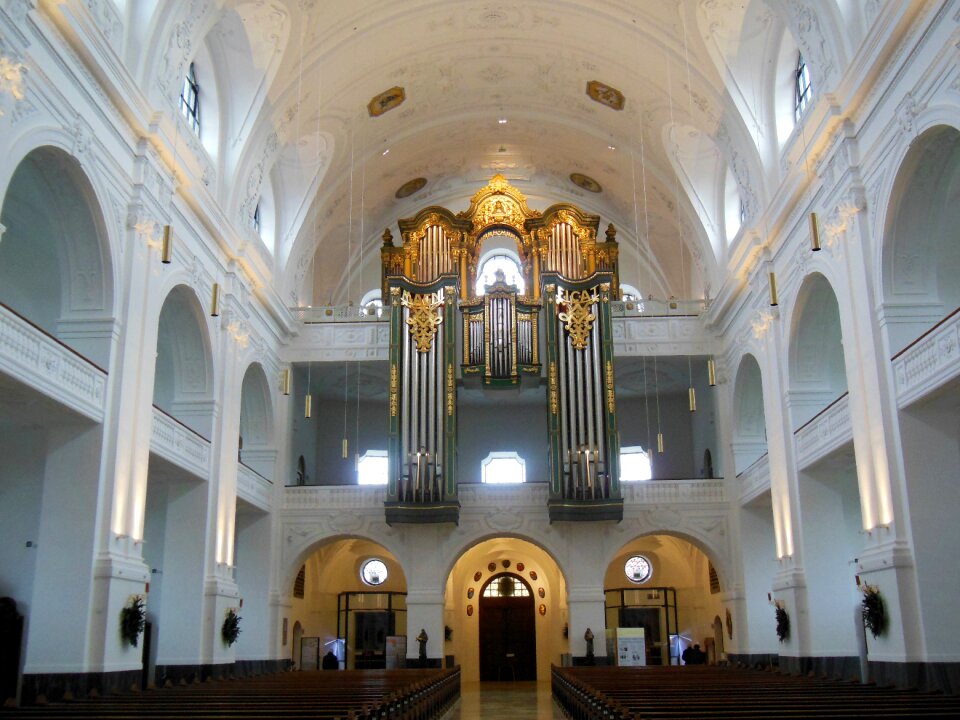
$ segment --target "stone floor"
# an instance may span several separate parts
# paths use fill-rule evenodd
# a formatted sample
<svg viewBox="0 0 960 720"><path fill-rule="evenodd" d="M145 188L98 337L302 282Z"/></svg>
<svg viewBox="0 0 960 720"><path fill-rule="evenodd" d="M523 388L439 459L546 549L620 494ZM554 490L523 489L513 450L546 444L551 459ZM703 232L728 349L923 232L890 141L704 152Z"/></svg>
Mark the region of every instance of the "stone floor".
<svg viewBox="0 0 960 720"><path fill-rule="evenodd" d="M461 697L459 701L443 719L446 720L561 720L564 716L552 700L550 682L543 682L505 682L463 683L461 687Z"/></svg>

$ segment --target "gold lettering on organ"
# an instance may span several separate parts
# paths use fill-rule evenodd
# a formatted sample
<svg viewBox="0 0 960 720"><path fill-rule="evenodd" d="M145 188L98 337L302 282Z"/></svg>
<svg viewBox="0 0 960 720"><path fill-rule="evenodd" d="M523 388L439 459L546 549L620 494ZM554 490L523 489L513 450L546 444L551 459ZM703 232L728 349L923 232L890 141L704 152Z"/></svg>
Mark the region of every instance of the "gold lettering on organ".
<svg viewBox="0 0 960 720"><path fill-rule="evenodd" d="M551 362L549 366L548 376L549 388L549 401L551 414L558 414L558 388L557 367L555 362Z"/></svg>
<svg viewBox="0 0 960 720"><path fill-rule="evenodd" d="M564 294L563 288L558 288L556 301L558 312L558 318L564 325L574 349L583 350L587 348L592 327L596 316L590 309L599 299L595 291L591 293L585 290L573 291L568 294Z"/></svg>
<svg viewBox="0 0 960 720"><path fill-rule="evenodd" d="M608 412L612 415L615 411L614 378L613 366L611 361L607 359L606 366L606 378L607 404Z"/></svg>
<svg viewBox="0 0 960 720"><path fill-rule="evenodd" d="M435 293L419 295L412 295L405 290L401 300L402 305L409 309L409 316L406 321L410 329L410 333L416 344L418 351L422 353L430 351L438 327L443 321L442 315L438 312L438 308L443 305L443 296L439 293Z"/></svg>
<svg viewBox="0 0 960 720"><path fill-rule="evenodd" d="M455 382L454 367L452 363L447 365L447 412L448 416L453 417L455 406Z"/></svg>
<svg viewBox="0 0 960 720"><path fill-rule="evenodd" d="M390 370L390 396L389 400L390 406L390 413L391 417L396 417L398 413L398 370L397 365L393 363Z"/></svg>

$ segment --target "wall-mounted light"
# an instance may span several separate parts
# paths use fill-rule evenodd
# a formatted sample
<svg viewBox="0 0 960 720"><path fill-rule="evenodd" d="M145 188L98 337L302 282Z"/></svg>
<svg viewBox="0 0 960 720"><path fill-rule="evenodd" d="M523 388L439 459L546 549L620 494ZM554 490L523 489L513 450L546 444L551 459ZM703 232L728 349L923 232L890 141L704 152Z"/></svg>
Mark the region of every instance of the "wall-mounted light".
<svg viewBox="0 0 960 720"><path fill-rule="evenodd" d="M161 263L166 264L170 264L172 260L172 244L171 229L170 225L164 225L162 237L161 250Z"/></svg>
<svg viewBox="0 0 960 720"><path fill-rule="evenodd" d="M715 363L714 359L710 358L707 363L708 375L708 385L712 387L716 386L716 374Z"/></svg>
<svg viewBox="0 0 960 720"><path fill-rule="evenodd" d="M211 317L218 317L220 314L220 297L221 291L219 283L213 283L211 298L211 302L210 313Z"/></svg>
<svg viewBox="0 0 960 720"><path fill-rule="evenodd" d="M821 250L821 246L819 226L817 215L815 212L811 212L809 216L811 235L811 250L815 252Z"/></svg>
<svg viewBox="0 0 960 720"><path fill-rule="evenodd" d="M774 272L769 272L769 282L770 304L771 307L778 306L778 298L776 281L776 277Z"/></svg>
<svg viewBox="0 0 960 720"><path fill-rule="evenodd" d="M288 396L290 395L291 381L291 376L289 368L286 368L281 371L281 391L283 395Z"/></svg>

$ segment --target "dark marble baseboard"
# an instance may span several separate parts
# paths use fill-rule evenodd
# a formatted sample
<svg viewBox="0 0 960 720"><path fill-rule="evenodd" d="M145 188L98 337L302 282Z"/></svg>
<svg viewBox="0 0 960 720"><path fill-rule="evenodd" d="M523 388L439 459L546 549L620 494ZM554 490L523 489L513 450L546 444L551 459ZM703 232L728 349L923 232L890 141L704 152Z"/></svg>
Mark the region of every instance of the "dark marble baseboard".
<svg viewBox="0 0 960 720"><path fill-rule="evenodd" d="M960 694L960 662L933 663L911 662L896 663L869 661L869 681L879 686L893 686L901 688L915 688L921 691L938 692L954 695Z"/></svg>
<svg viewBox="0 0 960 720"><path fill-rule="evenodd" d="M731 665L736 666L763 670L772 667L776 668L779 667L779 655L768 653L728 653L728 661Z"/></svg>
<svg viewBox="0 0 960 720"><path fill-rule="evenodd" d="M938 663L912 662L885 662L869 661L867 682L883 687L891 686L903 689L915 689L926 692L941 692L954 695L960 694L960 662ZM772 654L738 654L730 653L727 658L732 665L760 669L773 668L785 673L809 675L846 680L861 680L859 658L854 656L826 657L797 657Z"/></svg>
<svg viewBox="0 0 960 720"><path fill-rule="evenodd" d="M804 657L786 656L780 655L779 660L779 667L781 672L795 675L807 675L812 677L862 681L860 669L860 661L858 656L822 656Z"/></svg>
<svg viewBox="0 0 960 720"><path fill-rule="evenodd" d="M130 691L132 686L140 687L142 672L138 669L125 671L86 673L25 674L22 679L20 702L21 706L36 705L39 696L49 702L58 702L63 700L65 695L78 699L87 698L91 692L103 696Z"/></svg>

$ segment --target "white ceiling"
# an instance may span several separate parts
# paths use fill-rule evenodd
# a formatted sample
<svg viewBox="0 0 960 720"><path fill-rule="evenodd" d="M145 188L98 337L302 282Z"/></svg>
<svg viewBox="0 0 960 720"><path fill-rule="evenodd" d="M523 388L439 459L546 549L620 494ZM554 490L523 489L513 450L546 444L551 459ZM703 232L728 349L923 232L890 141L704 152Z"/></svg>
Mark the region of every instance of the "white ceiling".
<svg viewBox="0 0 960 720"><path fill-rule="evenodd" d="M784 33L803 19L804 0L529 0L511 3L485 0L225 0L204 40L214 64L228 68L217 72L223 129L221 161L236 178L235 204L252 212L249 200L267 186L276 193L275 257L278 288L291 306L355 300L379 283L379 234L426 205L439 204L456 211L467 207L469 197L499 171L542 209L559 200L574 203L619 227L622 279L657 296L699 297L715 292L723 281L725 241L719 243L718 188L728 166L751 207L768 195L759 185L777 164L768 154L772 137L771 74ZM817 0L815 29L840 24L832 18L862 12L843 0ZM396 85L405 89L405 102L379 117L368 116L368 101ZM618 89L626 99L620 112L592 100L585 91L592 79ZM582 190L568 179L574 171L594 178L604 189L598 195ZM426 177L427 186L407 199L395 199L397 188L415 177Z"/></svg>

